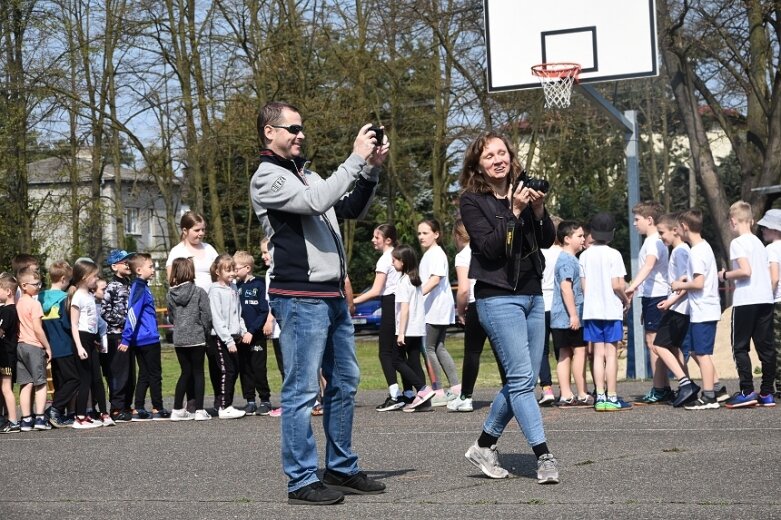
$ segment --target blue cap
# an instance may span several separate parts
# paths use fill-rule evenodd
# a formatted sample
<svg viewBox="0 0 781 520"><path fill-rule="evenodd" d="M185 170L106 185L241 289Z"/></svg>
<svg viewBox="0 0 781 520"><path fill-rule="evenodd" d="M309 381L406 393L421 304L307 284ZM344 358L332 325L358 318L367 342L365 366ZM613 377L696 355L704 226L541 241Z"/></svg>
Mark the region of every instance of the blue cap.
<svg viewBox="0 0 781 520"><path fill-rule="evenodd" d="M111 265L122 262L132 255L135 254L119 249L115 249L110 251L108 255L106 260L106 264L110 266Z"/></svg>

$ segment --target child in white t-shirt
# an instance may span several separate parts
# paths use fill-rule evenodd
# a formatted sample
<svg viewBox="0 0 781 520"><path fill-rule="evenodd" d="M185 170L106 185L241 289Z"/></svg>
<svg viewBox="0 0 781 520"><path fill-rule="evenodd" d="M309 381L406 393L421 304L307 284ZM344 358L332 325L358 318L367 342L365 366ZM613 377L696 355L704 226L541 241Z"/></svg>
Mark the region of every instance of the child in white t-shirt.
<svg viewBox="0 0 781 520"><path fill-rule="evenodd" d="M611 214L599 213L592 218L590 226L594 244L582 253L579 260L582 271L582 286L584 295L583 318L584 340L593 342L593 371L597 395L595 406L596 411L618 411L631 408L631 405L618 398L617 391L617 343L623 339L623 318L630 305L630 301L624 290L626 270L620 252L608 246L614 235L615 222Z"/></svg>
<svg viewBox="0 0 781 520"><path fill-rule="evenodd" d="M441 237L441 227L438 221L431 219L420 222L418 226L418 238L421 246L425 252L421 260L419 271L422 282L421 290L424 296L424 306L426 317L426 346L428 361L433 368L436 379L431 383L437 391L431 406L443 406L460 395L461 387L457 370L454 361L445 346L446 328L455 322L455 308L449 281L449 266L447 256L439 244ZM450 388L446 394L440 383L440 372L445 371Z"/></svg>
<svg viewBox="0 0 781 520"><path fill-rule="evenodd" d="M635 227L639 234L646 236L638 255L639 271L625 291L631 300L636 290L641 298L642 310L642 321L644 328L646 346L650 353L650 359L653 378L653 386L643 398L642 403L653 404L670 400L673 395L670 388L663 362L658 359L654 345L654 340L663 315L657 305L668 297L669 291L667 276L668 268L668 250L660 238L657 228L657 223L662 213L662 206L656 202L643 202L635 205L633 209Z"/></svg>
<svg viewBox="0 0 781 520"><path fill-rule="evenodd" d="M425 378L420 362L421 354L425 355L423 348L423 337L426 329L421 280L418 274L418 262L414 251L410 246L402 245L392 249L392 265L401 275L397 283L395 297L395 322L397 347L401 350L400 355L394 357L394 369L413 385L417 392L413 401L402 408L404 412L413 412L431 408L430 401L436 393L425 384Z"/></svg>
<svg viewBox="0 0 781 520"><path fill-rule="evenodd" d="M734 280L732 333L733 351L740 381L740 391L725 403L727 408L740 408L758 405L765 406L775 406L774 394L775 376L775 350L773 344L773 297L767 253L761 242L751 231L753 220L751 206L747 202L739 201L730 206L730 226L736 238L730 243L730 255L731 269L719 271L719 279L723 281ZM753 374L749 352L750 344L752 340L761 363L762 371L762 381L759 395L754 391Z"/></svg>
<svg viewBox="0 0 781 520"><path fill-rule="evenodd" d="M772 209L767 211L763 217L758 223L762 228L763 239L769 243L766 247L770 267L771 285L774 295L774 341L776 353L775 397L781 397L781 284L779 280L781 276L781 209Z"/></svg>

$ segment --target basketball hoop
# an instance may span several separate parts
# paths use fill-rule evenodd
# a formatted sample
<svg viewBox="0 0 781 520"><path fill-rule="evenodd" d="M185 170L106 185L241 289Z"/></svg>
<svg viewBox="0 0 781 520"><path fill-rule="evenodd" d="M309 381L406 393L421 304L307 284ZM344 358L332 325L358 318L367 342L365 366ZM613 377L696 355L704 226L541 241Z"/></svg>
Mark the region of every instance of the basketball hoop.
<svg viewBox="0 0 781 520"><path fill-rule="evenodd" d="M579 64L571 63L543 63L531 67L533 75L539 78L545 96L546 104L546 108L565 108L569 107L571 94L574 83L577 82L581 68Z"/></svg>

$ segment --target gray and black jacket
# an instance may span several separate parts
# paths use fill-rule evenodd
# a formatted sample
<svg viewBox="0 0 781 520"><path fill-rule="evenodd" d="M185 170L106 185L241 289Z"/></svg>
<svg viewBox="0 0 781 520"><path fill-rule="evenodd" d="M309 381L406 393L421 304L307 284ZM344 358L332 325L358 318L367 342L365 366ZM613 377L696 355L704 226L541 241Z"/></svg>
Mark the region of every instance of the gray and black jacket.
<svg viewBox="0 0 781 520"><path fill-rule="evenodd" d="M207 335L211 328L211 313L209 299L205 291L191 282L187 282L170 288L166 297L169 321L173 326L173 342L175 347L185 347L201 345L205 344Z"/></svg>
<svg viewBox="0 0 781 520"><path fill-rule="evenodd" d="M101 309L101 315L107 324L107 334L122 334L127 316L128 312L128 303L131 281L127 278L121 278L115 275L107 285L104 291L104 296Z"/></svg>
<svg viewBox="0 0 781 520"><path fill-rule="evenodd" d="M225 345L234 344L239 336L244 335L247 331L246 325L241 315L241 307L239 295L236 287L232 285L228 286L222 284L218 282L214 282L209 288L208 295L212 319L212 329L211 334L218 337Z"/></svg>
<svg viewBox="0 0 781 520"><path fill-rule="evenodd" d="M327 180L306 168L304 159L285 159L265 149L261 154L261 162L251 181L250 194L254 210L264 228L266 236L270 237L269 250L273 260L268 293L272 295L293 297L334 298L343 296L343 288L346 275L346 259L337 219L360 219L367 211L377 185L380 168L371 166L360 155L352 154Z"/></svg>

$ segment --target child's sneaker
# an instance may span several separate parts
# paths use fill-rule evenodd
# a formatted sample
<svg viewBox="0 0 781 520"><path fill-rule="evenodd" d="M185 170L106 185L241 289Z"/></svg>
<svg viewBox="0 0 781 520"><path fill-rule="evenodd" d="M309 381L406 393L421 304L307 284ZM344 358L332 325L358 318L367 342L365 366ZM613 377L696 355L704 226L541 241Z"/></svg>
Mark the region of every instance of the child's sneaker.
<svg viewBox="0 0 781 520"><path fill-rule="evenodd" d="M674 400L673 399L674 397L672 390L669 388L665 388L660 391L652 387L650 391L642 397L639 401L645 404L659 404Z"/></svg>
<svg viewBox="0 0 781 520"><path fill-rule="evenodd" d="M538 401L539 406L552 406L555 402L555 398L552 387L548 386L544 386L540 399Z"/></svg>
<svg viewBox="0 0 781 520"><path fill-rule="evenodd" d="M684 408L688 410L697 410L716 409L720 408L720 404L718 402L715 398L709 398L703 394L703 395L696 400L685 405L684 404Z"/></svg>
<svg viewBox="0 0 781 520"><path fill-rule="evenodd" d="M113 415L112 413L112 418L115 423L128 422L132 422L132 412L128 410L124 410L120 411L116 411Z"/></svg>
<svg viewBox="0 0 781 520"><path fill-rule="evenodd" d="M256 410L256 414L260 416L268 416L273 409L273 407L271 403L267 401L261 401Z"/></svg>
<svg viewBox="0 0 781 520"><path fill-rule="evenodd" d="M679 387L677 396L676 397L672 404L675 407L680 407L696 399L701 387L692 382L689 382Z"/></svg>
<svg viewBox="0 0 781 520"><path fill-rule="evenodd" d="M599 412L607 411L606 410L607 397L603 394L598 394L594 405L594 409Z"/></svg>
<svg viewBox="0 0 781 520"><path fill-rule="evenodd" d="M34 426L34 421L31 415L30 417L22 418L20 422L20 431L23 432L29 432L33 430Z"/></svg>
<svg viewBox="0 0 781 520"><path fill-rule="evenodd" d="M495 445L488 448L483 448L478 446L476 441L467 451L465 454L466 459L481 470L485 476L495 479L501 479L509 477L508 471L500 466L498 459L498 453Z"/></svg>
<svg viewBox="0 0 781 520"><path fill-rule="evenodd" d="M730 398L730 395L725 385L721 385L718 389L715 390L716 394L716 398L717 402L722 403L726 401Z"/></svg>
<svg viewBox="0 0 781 520"><path fill-rule="evenodd" d="M171 411L170 420L173 421L183 421L194 420L196 414L188 412L186 409L174 409Z"/></svg>
<svg viewBox="0 0 781 520"><path fill-rule="evenodd" d="M404 407L405 405L404 401L394 398L389 395L384 402L376 407L375 410L379 412L393 411L398 410Z"/></svg>
<svg viewBox="0 0 781 520"><path fill-rule="evenodd" d="M727 400L725 406L730 409L740 408L747 407L752 407L757 405L758 399L756 392L752 391L748 393L745 393L742 391L735 393L731 398Z"/></svg>
<svg viewBox="0 0 781 520"><path fill-rule="evenodd" d="M207 421L212 419L212 416L204 409L197 409L194 415L194 420L197 421Z"/></svg>
<svg viewBox="0 0 781 520"><path fill-rule="evenodd" d="M20 426L19 422L8 421L0 430L0 434L16 433L20 431Z"/></svg>
<svg viewBox="0 0 781 520"><path fill-rule="evenodd" d="M557 484L559 481L559 476L556 459L549 452L540 456L538 460L537 478L539 484Z"/></svg>
<svg viewBox="0 0 781 520"><path fill-rule="evenodd" d="M100 420L103 426L109 427L110 426L115 426L116 424L109 414L103 412L100 416Z"/></svg>
<svg viewBox="0 0 781 520"><path fill-rule="evenodd" d="M440 389L440 390L435 391L435 393L431 399L431 406L438 407L447 406L448 403L459 397L449 391L445 391Z"/></svg>
<svg viewBox="0 0 781 520"><path fill-rule="evenodd" d="M282 407L280 407L271 410L268 415L270 417L281 417L282 413Z"/></svg>
<svg viewBox="0 0 781 520"><path fill-rule="evenodd" d="M472 398L468 397L463 398L459 397L458 398L448 403L447 407L449 411L460 412L473 412L473 402Z"/></svg>
<svg viewBox="0 0 781 520"><path fill-rule="evenodd" d="M171 412L165 409L166 408L162 408L158 410L154 408L151 415L152 420L159 421L170 420Z"/></svg>
<svg viewBox="0 0 781 520"><path fill-rule="evenodd" d="M256 415L257 409L257 404L253 401L249 401L251 402L247 402L244 408L245 414L248 416L252 416Z"/></svg>
<svg viewBox="0 0 781 520"><path fill-rule="evenodd" d="M765 407L772 407L776 406L776 403L773 394L767 393L769 394L759 394L758 401L758 405Z"/></svg>
<svg viewBox="0 0 781 520"><path fill-rule="evenodd" d="M102 426L102 423L100 424L92 420L89 416L85 416L82 418L75 416L72 428L75 429L89 429L96 428Z"/></svg>
<svg viewBox="0 0 781 520"><path fill-rule="evenodd" d="M417 393L414 399L411 403L404 406L403 409L404 412L413 412L422 407L425 403L429 402L435 398L435 391L429 389ZM433 407L433 402L429 404Z"/></svg>
<svg viewBox="0 0 781 520"><path fill-rule="evenodd" d="M131 419L134 422L144 422L152 420L152 414L143 408L140 408L133 411Z"/></svg>
<svg viewBox="0 0 781 520"><path fill-rule="evenodd" d="M35 417L34 424L34 430L50 430L52 427L48 422L44 415L39 415Z"/></svg>
<svg viewBox="0 0 781 520"><path fill-rule="evenodd" d="M594 406L595 402L595 398L591 395L586 393L585 397L578 397L577 400L577 406L586 407L590 407Z"/></svg>
<svg viewBox="0 0 781 520"><path fill-rule="evenodd" d="M218 411L218 415L220 419L236 419L241 418L245 416L245 411L236 409L232 406L229 406L225 408L220 408Z"/></svg>

